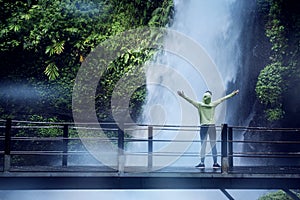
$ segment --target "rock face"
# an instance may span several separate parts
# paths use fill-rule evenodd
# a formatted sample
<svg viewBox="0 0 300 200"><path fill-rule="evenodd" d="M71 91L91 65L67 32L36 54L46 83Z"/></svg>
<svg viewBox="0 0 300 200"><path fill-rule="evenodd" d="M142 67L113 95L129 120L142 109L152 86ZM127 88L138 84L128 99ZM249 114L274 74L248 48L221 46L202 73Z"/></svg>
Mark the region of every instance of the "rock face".
<svg viewBox="0 0 300 200"><path fill-rule="evenodd" d="M269 63L269 59L271 46L268 39L265 35L265 22L262 14L258 10L256 3L247 1L248 6L243 5L245 17L245 22L241 28L243 37L240 38L240 42L242 54L241 63L235 82L229 84L229 90L239 88L241 92L239 95L242 100L234 99L228 102L228 109L230 113L230 117L228 117L228 125L234 125L256 127L299 127L299 121L300 113L299 94L296 92L300 85L297 81L295 87L286 91L284 99L285 111L286 111L284 119L274 122L267 121L264 116L263 106L257 100L255 92L256 81L261 69ZM258 130L260 131L250 131L240 132L235 135L236 138L253 141L270 141L266 143L246 143L242 145L242 151L252 153L269 154L277 152L276 156L274 155L269 155L268 158L263 157L253 158L242 158L239 163L244 164L285 165L300 165L299 158L293 157L286 159L280 155L287 152L294 154L300 151L300 144L286 144L272 143L271 141L300 141L300 136L299 132L282 130L274 131Z"/></svg>

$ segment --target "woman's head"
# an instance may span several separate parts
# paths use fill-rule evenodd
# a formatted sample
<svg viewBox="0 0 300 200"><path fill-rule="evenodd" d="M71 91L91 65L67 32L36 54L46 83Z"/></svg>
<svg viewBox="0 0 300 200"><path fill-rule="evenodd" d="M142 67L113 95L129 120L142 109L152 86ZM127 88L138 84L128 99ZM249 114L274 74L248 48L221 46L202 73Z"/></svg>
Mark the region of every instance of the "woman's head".
<svg viewBox="0 0 300 200"><path fill-rule="evenodd" d="M206 105L207 104L211 103L212 92L210 91L206 91L203 96L203 101Z"/></svg>

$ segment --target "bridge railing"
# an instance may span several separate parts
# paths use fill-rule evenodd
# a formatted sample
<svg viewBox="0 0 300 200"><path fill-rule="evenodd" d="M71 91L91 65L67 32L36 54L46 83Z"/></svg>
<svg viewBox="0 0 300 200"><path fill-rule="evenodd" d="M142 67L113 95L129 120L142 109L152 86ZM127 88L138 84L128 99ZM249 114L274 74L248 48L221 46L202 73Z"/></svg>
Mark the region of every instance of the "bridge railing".
<svg viewBox="0 0 300 200"><path fill-rule="evenodd" d="M189 167L199 161L200 156L199 151L200 144L199 136L200 126L187 126L165 125L150 125L140 124L136 127L132 128L130 124L126 124L128 128L125 128L124 132L130 135L135 135L135 137L131 138L127 138L124 140L127 145L123 151L126 156L130 156L138 158L144 157L144 166L155 169L160 168L159 164L164 163L164 159L167 160L176 162L177 166L183 167L185 160L187 164L185 166ZM140 146L140 148L129 148L131 147L130 143L137 143L140 145L134 145L134 147ZM221 127L217 127L219 133L221 131ZM220 140L214 141L220 144ZM187 148L192 145L194 148ZM218 156L221 156L220 151ZM138 132L137 136L135 132ZM175 146L179 146L178 148Z"/></svg>
<svg viewBox="0 0 300 200"><path fill-rule="evenodd" d="M265 167L264 173L269 169L279 168L283 171L287 169L293 172L292 168L299 170L300 164L300 128L278 128L256 127L251 127L231 126L227 128L226 136L227 138L227 152L229 169L235 167L235 169L244 167L248 169L251 167Z"/></svg>
<svg viewBox="0 0 300 200"><path fill-rule="evenodd" d="M99 162L95 159L85 147L80 138L76 130L83 127L75 127L74 123L54 122L43 122L21 121L8 119L6 120L0 120L0 166L2 167L2 171L21 170L44 170L47 166L49 170L64 170L59 167L65 168L68 166L80 166L80 162L87 166L98 165L99 167ZM120 137L118 134L118 129L114 128L109 128L109 130L115 132L115 136L110 138L111 142L117 143ZM103 123L102 125L112 127L111 123ZM86 163L87 159L90 163ZM91 138L94 140L98 138ZM117 126L114 123L113 126Z"/></svg>
<svg viewBox="0 0 300 200"><path fill-rule="evenodd" d="M126 167L133 167L127 166L124 162L124 156L131 156L134 158L143 157L145 162L143 166L150 169L156 166L155 159L158 157L168 157L185 158L189 159L189 167L199 161L199 156L200 143L199 134L200 126L176 126L140 125L132 130L132 126L122 126L122 130L117 124L111 123L105 123L101 124L102 128L108 131L109 135L108 140L118 147L118 160L115 169L108 168L102 163L95 159L85 147L77 133L77 129L86 127L77 127L72 123L50 122L35 122L17 121L8 119L6 120L0 120L0 150L2 171L9 172L7 171L21 170L26 171L45 170L45 168L37 168L42 165L50 170L57 170L61 171L68 170L68 167L77 167L75 170L81 170L78 167L84 165L89 167L88 170L103 171L108 172L115 171L124 172ZM243 127L229 126L225 124L216 128L221 137L215 141L219 148L218 156L221 161L221 173L234 173L234 167L244 167L265 166L273 167L277 164L281 165L300 166L300 138L299 129L280 129L260 127ZM156 151L161 146L172 143L177 143L179 144L188 142L196 147L192 150L188 150L184 153L180 152L172 152ZM157 137L156 131L163 131L169 135L176 135L179 129L184 134L189 134L193 133L196 137L187 140L185 139L163 138ZM143 144L141 149L127 149L133 143ZM137 137L129 137L132 131L137 132ZM92 140L104 140L101 138L89 138Z"/></svg>

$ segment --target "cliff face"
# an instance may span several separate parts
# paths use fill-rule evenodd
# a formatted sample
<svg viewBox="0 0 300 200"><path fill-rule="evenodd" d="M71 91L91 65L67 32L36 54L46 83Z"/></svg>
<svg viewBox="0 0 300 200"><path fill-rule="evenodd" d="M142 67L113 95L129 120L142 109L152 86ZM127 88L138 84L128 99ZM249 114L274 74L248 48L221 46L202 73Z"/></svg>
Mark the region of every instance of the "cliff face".
<svg viewBox="0 0 300 200"><path fill-rule="evenodd" d="M236 125L240 125L278 127L299 127L300 125L297 119L300 117L300 95L298 91L300 87L300 78L299 74L300 66L300 60L299 56L300 48L300 5L294 0L281 1L279 0L262 0L256 1L238 2L241 9L245 20L241 27L242 36L239 41L241 50L241 60L237 76L236 81L229 84L229 90L239 88L241 92L239 101L235 99L229 102L230 113L233 113L228 122ZM268 65L274 62L276 56L280 57L283 66L288 68L282 75L282 83L279 89L282 89L281 96L278 103L284 112L283 118L278 120L268 121L264 111L268 108L268 105L261 104L255 91L257 82L261 71ZM270 27L270 20L279 20L284 30L284 34L277 33L275 28ZM270 9L278 9L281 15L274 17ZM277 2L279 6L269 7ZM279 48L274 45L282 45L285 47ZM281 40L285 41L280 43L273 40ZM273 83L267 82L266 84Z"/></svg>
<svg viewBox="0 0 300 200"><path fill-rule="evenodd" d="M240 65L236 80L228 85L228 91L239 88L240 92L239 97L228 101L228 113L232 113L227 121L229 125L247 126L254 127L300 127L299 119L300 117L300 97L299 93L300 83L299 79L294 78L290 80L286 80L289 84L283 94L283 108L285 112L284 118L274 121L267 121L264 110L265 106L260 103L255 92L256 83L261 70L270 63L271 50L272 46L266 34L266 14L261 11L258 3L254 1L250 2L241 2L245 4L242 7L246 19L242 27L242 35L240 41L242 56ZM265 141L285 141L300 140L300 134L293 132L260 132L241 132L242 136L244 140ZM250 144L246 143L243 146L243 152L295 152L300 150L297 145L275 144L262 144L254 143ZM251 159L243 159L242 163L248 163L255 164L263 163L269 165L283 165L281 164L291 165L300 164L296 159L264 158L253 158ZM297 42L289 41L290 49L296 48ZM293 34L289 34L291 40L297 40ZM296 30L289 29L291 32ZM292 23L287 21L285 23ZM296 67L299 67L299 63ZM288 20L287 16L285 19Z"/></svg>
<svg viewBox="0 0 300 200"><path fill-rule="evenodd" d="M255 88L258 76L260 72L269 61L270 51L270 44L267 37L265 35L263 16L258 12L256 2L254 1L239 1L239 3L244 5L239 5L243 10L243 18L246 19L241 27L242 37L240 37L241 59L239 68L235 82L229 83L228 88L229 91L236 89L240 89L239 97L228 101L228 105L229 111L227 112L233 113L228 122L229 124L245 126L254 126L258 125L262 126L262 122L267 125L265 120L262 121L262 108L257 99L255 92Z"/></svg>

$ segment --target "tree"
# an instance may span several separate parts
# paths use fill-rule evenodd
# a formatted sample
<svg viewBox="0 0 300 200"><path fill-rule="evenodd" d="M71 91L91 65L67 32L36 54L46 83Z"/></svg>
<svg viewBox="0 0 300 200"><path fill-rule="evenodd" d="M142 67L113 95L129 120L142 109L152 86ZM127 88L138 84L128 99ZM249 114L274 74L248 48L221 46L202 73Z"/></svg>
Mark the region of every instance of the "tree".
<svg viewBox="0 0 300 200"><path fill-rule="evenodd" d="M35 121L72 121L72 92L76 75L81 65L89 54L102 42L111 37L130 29L134 29L143 26L165 26L169 21L172 12L173 0L158 0L79 0L38 0L16 1L0 0L0 57L1 61L0 66L0 84L5 90L0 90L0 104L1 118L10 117L16 119ZM115 86L122 77L130 77L133 85L135 81L141 82L145 78L143 72L139 66L151 58L153 54L152 50L140 48L140 51L127 50L108 65L106 73L100 81L96 96L97 113L99 120L104 121L113 120L111 112L110 103ZM133 118L137 118L142 107L146 93L145 86L136 90L130 99L130 107ZM36 136L49 137L61 136L62 129L51 129L21 130L15 134L26 136L36 134ZM19 143L15 146L28 150L35 148L56 148L54 143L44 144L28 143ZM43 164L48 163L50 159L41 160L37 157L30 157L33 159L22 160L23 165L36 163ZM28 93L24 90L18 91L16 85L21 85L34 92ZM127 91L129 84L124 86L124 92L117 95L121 97ZM20 157L13 160L20 164ZM112 48L120 44L111 44ZM139 76L132 76L135 72ZM10 95L11 91L15 95Z"/></svg>
<svg viewBox="0 0 300 200"><path fill-rule="evenodd" d="M112 0L62 0L55 0L51 1L43 0L14 1L0 0L1 18L0 45L1 71L1 82L20 82L36 89L39 93L38 100L33 108L27 103L21 105L9 98L11 107L1 101L2 112L16 117L21 109L29 115L33 112L38 112L47 118L57 114L64 119L71 119L71 99L73 84L78 70L87 55L100 43L110 37L126 30L144 26L164 26L169 20L172 13L173 0L158 1L124 0L120 1ZM116 62L111 66L109 74L103 83L108 82L114 83L138 63L144 62L151 57L152 52L137 53L127 52L118 58ZM99 104L105 106L104 110L108 110L110 95L114 84L106 84L105 92L98 97ZM145 90L141 88L133 97L134 110L138 110L145 95ZM108 112L102 112L103 116L108 116ZM42 110L36 110L39 106Z"/></svg>

